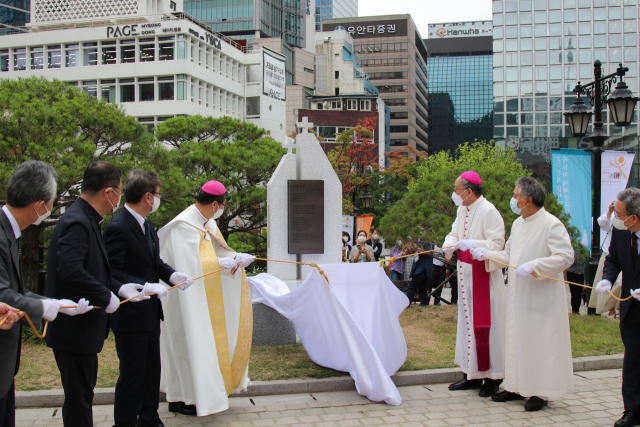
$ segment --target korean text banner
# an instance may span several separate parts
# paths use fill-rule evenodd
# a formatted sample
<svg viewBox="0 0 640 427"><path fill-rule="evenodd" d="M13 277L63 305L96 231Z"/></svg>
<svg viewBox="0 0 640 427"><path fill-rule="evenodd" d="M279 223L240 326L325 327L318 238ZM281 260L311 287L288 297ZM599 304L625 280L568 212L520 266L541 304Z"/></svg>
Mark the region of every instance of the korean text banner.
<svg viewBox="0 0 640 427"><path fill-rule="evenodd" d="M373 215L361 215L356 217L356 231L359 232L360 230L364 230L367 234L368 237L370 237L370 231L373 219Z"/></svg>
<svg viewBox="0 0 640 427"><path fill-rule="evenodd" d="M580 242L589 249L591 244L592 218L592 166L591 153L580 149L561 149L552 151L551 156L553 193L564 207L564 211L571 215L570 224L580 231Z"/></svg>
<svg viewBox="0 0 640 427"><path fill-rule="evenodd" d="M354 241L354 216L346 215L342 215L342 231L346 231L349 235L350 239L349 238L349 242L351 245Z"/></svg>
<svg viewBox="0 0 640 427"><path fill-rule="evenodd" d="M285 73L285 60L263 51L263 94L278 100L285 101L285 88L286 84Z"/></svg>
<svg viewBox="0 0 640 427"><path fill-rule="evenodd" d="M601 180L601 189L600 214L607 212L609 204L617 199L617 194L626 188L628 181L635 154L624 151L604 151L602 155ZM600 232L600 245L602 246L607 235L605 232Z"/></svg>

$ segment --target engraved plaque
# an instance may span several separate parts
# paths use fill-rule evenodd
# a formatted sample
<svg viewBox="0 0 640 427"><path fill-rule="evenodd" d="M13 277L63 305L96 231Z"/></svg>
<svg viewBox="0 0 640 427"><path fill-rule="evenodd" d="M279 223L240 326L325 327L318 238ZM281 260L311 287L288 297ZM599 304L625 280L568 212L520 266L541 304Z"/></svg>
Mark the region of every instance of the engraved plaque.
<svg viewBox="0 0 640 427"><path fill-rule="evenodd" d="M324 254L324 180L288 180L288 254Z"/></svg>

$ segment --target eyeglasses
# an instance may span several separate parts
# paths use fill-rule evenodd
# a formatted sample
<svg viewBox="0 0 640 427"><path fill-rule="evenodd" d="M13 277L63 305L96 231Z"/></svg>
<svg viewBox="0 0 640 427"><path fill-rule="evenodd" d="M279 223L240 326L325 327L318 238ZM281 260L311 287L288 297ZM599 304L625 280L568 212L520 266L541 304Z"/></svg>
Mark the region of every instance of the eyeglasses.
<svg viewBox="0 0 640 427"><path fill-rule="evenodd" d="M161 198L163 196L163 192L152 192L151 194L155 196L156 195Z"/></svg>

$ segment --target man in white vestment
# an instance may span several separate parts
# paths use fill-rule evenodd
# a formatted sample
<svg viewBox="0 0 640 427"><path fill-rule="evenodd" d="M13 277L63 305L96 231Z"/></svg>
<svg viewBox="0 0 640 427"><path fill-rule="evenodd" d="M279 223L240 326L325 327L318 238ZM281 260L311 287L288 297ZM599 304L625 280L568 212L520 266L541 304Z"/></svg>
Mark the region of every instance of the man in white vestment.
<svg viewBox="0 0 640 427"><path fill-rule="evenodd" d="M227 245L215 222L221 215L225 207L227 193L225 187L217 181L208 181L202 188L196 198L196 203L185 210L159 231L161 258L179 271L187 272L191 277L207 276L194 281L193 285L183 292L170 292L162 301L164 320L161 325L161 357L162 361L161 390L165 391L170 411L188 415L204 416L223 411L229 408L228 395L245 390L249 384L248 364L252 338L252 305L250 292L243 268L249 265L256 257L246 254L238 254ZM218 273L208 274L220 268L225 268Z"/></svg>
<svg viewBox="0 0 640 427"><path fill-rule="evenodd" d="M454 246L443 251L450 260L454 251L458 250L457 276L458 282L458 317L456 350L454 363L461 367L465 378L449 386L450 390L480 389L479 396L489 397L496 393L504 377L505 284L501 271L486 272L483 263L472 259L469 251L474 248L483 248L496 251L502 250L505 240L504 221L496 207L482 196L482 180L475 171L467 171L457 178L452 196L454 203L458 206L457 215L450 233L446 236L443 248Z"/></svg>
<svg viewBox="0 0 640 427"><path fill-rule="evenodd" d="M547 192L538 181L527 176L517 179L511 202L512 212L522 215L513 223L510 237L503 251L491 251L480 248L471 251L475 259L485 259L487 271L501 271L504 263L515 267L509 269L507 292L507 321L505 357L506 365L504 391L493 396L492 400L502 402L530 397L525 406L526 411L537 411L546 406L549 398L561 398L574 391L571 344L566 293L566 284L532 275L532 273L562 280L564 271L574 263L574 252L568 232L560 220L543 208Z"/></svg>

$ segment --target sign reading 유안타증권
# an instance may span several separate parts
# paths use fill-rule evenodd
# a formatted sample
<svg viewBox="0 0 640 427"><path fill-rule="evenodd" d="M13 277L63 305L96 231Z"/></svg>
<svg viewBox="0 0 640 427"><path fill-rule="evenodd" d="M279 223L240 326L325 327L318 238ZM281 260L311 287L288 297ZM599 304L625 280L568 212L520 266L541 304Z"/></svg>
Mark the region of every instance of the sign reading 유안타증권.
<svg viewBox="0 0 640 427"><path fill-rule="evenodd" d="M263 85L262 90L263 94L275 99L285 101L285 88L286 84L285 71L285 60L276 57L263 50Z"/></svg>
<svg viewBox="0 0 640 427"><path fill-rule="evenodd" d="M323 23L323 31L333 31L337 29L343 29L355 39L363 38L384 37L407 36L408 32L408 22L406 19L400 20L390 20L378 19L380 20L365 22L359 22L352 24ZM337 28L338 26L343 28Z"/></svg>
<svg viewBox="0 0 640 427"><path fill-rule="evenodd" d="M324 180L288 180L288 254L324 254Z"/></svg>

